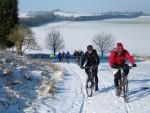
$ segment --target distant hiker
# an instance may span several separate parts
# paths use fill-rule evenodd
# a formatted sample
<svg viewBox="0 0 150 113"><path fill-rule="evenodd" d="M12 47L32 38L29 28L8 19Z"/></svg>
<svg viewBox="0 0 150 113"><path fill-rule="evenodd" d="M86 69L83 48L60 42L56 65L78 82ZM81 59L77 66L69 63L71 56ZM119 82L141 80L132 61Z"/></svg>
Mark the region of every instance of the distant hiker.
<svg viewBox="0 0 150 113"><path fill-rule="evenodd" d="M75 63L78 63L78 52L79 51L75 50L73 55L75 59Z"/></svg>
<svg viewBox="0 0 150 113"><path fill-rule="evenodd" d="M65 62L65 55L66 55L64 51L62 53L62 61Z"/></svg>
<svg viewBox="0 0 150 113"><path fill-rule="evenodd" d="M132 67L136 67L136 66L135 62L133 58L130 54L125 48L124 50L123 44L119 42L118 44L117 42L117 47L113 50L111 52L109 60L109 65L110 63L111 68L113 68L115 72L114 75L114 81L116 89L116 94L117 96L118 86L118 80L121 79L121 72L117 69L120 67L122 67L125 75L127 76L129 73L129 67L128 69L129 65L126 63L126 59L134 66Z"/></svg>
<svg viewBox="0 0 150 113"><path fill-rule="evenodd" d="M81 67L80 65L81 69L84 69L84 64L85 64L85 67L92 67L93 74L94 74L95 82L96 88L95 86L95 91L98 91L99 90L98 85L98 75L97 77L98 72L98 68L100 61L100 59L98 55L96 50L92 48L94 47L92 45L88 45L87 47L87 51L84 55L81 62ZM88 80L87 81L91 78L90 76L89 69L91 68L85 68L85 72L86 72L88 76ZM86 62L86 65L85 63Z"/></svg>
<svg viewBox="0 0 150 113"><path fill-rule="evenodd" d="M77 53L77 60L79 67L81 64L81 60L84 54L82 50L79 50Z"/></svg>
<svg viewBox="0 0 150 113"><path fill-rule="evenodd" d="M62 60L62 55L60 51L58 54L58 59L60 63Z"/></svg>
<svg viewBox="0 0 150 113"><path fill-rule="evenodd" d="M67 51L66 56L66 62L69 62L69 60L71 56L69 51Z"/></svg>
<svg viewBox="0 0 150 113"><path fill-rule="evenodd" d="M54 53L51 53L50 56L51 61L54 61L55 57Z"/></svg>

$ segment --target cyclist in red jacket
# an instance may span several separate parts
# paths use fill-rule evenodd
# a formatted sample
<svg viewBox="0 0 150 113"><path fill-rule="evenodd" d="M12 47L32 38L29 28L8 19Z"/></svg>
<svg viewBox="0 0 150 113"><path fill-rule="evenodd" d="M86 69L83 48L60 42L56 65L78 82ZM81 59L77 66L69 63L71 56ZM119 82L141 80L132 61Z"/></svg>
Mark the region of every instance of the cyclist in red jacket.
<svg viewBox="0 0 150 113"><path fill-rule="evenodd" d="M111 68L116 69L118 69L118 67L122 67L125 75L127 76L129 72L129 68L128 68L129 66L126 62L127 59L133 66L133 67L137 67L136 66L135 62L133 58L130 54L125 48L124 50L123 44L119 42L118 44L117 42L117 47L113 50L111 52L110 56L109 61ZM114 79L115 87L118 88L118 80L122 77L119 75L121 75L120 73L122 72L118 71L114 74Z"/></svg>

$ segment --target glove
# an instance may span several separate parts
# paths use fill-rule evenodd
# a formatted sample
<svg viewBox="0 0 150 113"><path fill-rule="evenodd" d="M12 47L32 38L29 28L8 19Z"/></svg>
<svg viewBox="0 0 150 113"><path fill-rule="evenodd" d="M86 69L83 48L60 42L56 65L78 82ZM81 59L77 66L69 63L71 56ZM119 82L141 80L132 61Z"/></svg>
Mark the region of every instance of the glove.
<svg viewBox="0 0 150 113"><path fill-rule="evenodd" d="M111 67L112 68L116 68L116 65L113 64Z"/></svg>
<svg viewBox="0 0 150 113"><path fill-rule="evenodd" d="M84 69L84 67L82 66L79 67L82 69Z"/></svg>
<svg viewBox="0 0 150 113"><path fill-rule="evenodd" d="M137 67L137 65L135 64L131 65L134 67Z"/></svg>

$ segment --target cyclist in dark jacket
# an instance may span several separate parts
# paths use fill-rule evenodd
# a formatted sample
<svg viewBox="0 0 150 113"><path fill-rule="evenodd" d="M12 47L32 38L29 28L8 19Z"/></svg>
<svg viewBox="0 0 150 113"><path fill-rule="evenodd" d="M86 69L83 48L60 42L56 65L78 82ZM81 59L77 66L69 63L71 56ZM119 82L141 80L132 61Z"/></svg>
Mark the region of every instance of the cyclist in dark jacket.
<svg viewBox="0 0 150 113"><path fill-rule="evenodd" d="M98 91L99 90L98 85L98 75L97 77L98 72L98 68L100 61L100 59L98 55L96 50L92 48L94 47L92 45L88 45L90 46L87 46L87 51L84 55L81 62L81 67L80 65L81 69L85 68L83 67L86 61L86 63L85 67L93 67L93 71L95 80L96 88L95 86L95 91ZM89 79L89 68L86 68L85 71L87 74Z"/></svg>

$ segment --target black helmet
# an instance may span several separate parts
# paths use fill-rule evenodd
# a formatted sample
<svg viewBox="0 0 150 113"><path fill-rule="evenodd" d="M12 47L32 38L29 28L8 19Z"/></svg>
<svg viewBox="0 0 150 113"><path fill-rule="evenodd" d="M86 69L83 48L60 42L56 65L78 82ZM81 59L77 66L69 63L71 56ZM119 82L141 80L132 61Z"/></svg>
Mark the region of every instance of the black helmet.
<svg viewBox="0 0 150 113"><path fill-rule="evenodd" d="M87 47L88 51L89 49L93 49L93 46L92 45L88 45Z"/></svg>

